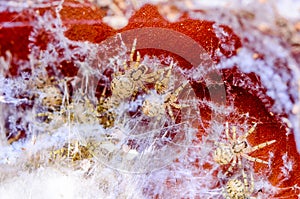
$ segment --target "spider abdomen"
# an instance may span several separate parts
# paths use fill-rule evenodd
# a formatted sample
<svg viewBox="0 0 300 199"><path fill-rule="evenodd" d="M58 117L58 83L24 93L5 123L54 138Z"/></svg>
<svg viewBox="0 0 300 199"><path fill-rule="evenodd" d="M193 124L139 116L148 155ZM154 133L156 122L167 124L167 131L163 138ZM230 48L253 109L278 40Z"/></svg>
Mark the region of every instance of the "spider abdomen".
<svg viewBox="0 0 300 199"><path fill-rule="evenodd" d="M218 147L214 152L213 156L214 160L215 161L219 164L222 165L229 164L233 158L234 155L233 154L232 150L228 147Z"/></svg>
<svg viewBox="0 0 300 199"><path fill-rule="evenodd" d="M135 85L133 81L129 78L124 75L116 77L112 80L111 86L112 94L120 98L121 99L127 98L131 96L134 93L135 89Z"/></svg>
<svg viewBox="0 0 300 199"><path fill-rule="evenodd" d="M245 190L246 192L245 186L243 182L237 179L231 179L233 180L229 180L226 187L226 191L228 196L227 198L234 199L246 199Z"/></svg>

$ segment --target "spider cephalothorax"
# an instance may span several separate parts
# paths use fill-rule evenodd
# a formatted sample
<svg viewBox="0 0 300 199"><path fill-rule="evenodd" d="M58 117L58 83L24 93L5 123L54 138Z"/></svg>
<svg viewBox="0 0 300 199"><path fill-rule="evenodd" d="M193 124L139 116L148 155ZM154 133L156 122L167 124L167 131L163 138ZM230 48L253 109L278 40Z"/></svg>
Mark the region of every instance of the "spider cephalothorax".
<svg viewBox="0 0 300 199"><path fill-rule="evenodd" d="M229 135L229 129L228 122L226 122L226 128L225 130L226 136L228 143L216 143L217 147L213 154L213 157L216 162L221 165L225 165L231 163L230 167L229 167L228 171L231 171L234 166L235 166L237 162L240 167L242 166L241 158L242 157L254 162L260 162L258 163L268 164L268 162L248 155L249 154L259 149L261 149L272 144L276 142L276 140L267 141L258 145L254 146L253 147L249 145L247 141L247 137L252 133L253 133L257 125L256 123L243 135L237 138L236 137L236 128L234 125L232 128L232 139Z"/></svg>

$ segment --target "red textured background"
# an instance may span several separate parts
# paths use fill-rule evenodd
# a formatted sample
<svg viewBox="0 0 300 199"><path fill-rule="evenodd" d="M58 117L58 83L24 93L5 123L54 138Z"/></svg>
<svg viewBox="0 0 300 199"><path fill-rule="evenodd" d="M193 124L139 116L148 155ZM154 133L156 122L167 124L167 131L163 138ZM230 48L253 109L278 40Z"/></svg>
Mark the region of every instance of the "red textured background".
<svg viewBox="0 0 300 199"><path fill-rule="evenodd" d="M213 22L196 20L189 19L185 14L179 22L173 23L167 22L159 13L155 6L146 5L139 10L131 17L127 26L120 30L115 30L100 21L105 14L105 11L95 7L92 7L88 4L82 5L70 0L64 3L63 8L60 12L64 25L67 29L65 36L72 40L79 41L89 41L95 43L99 43L109 37L126 30L144 27L161 27L178 31L190 37L201 45L206 51L211 53L211 59L217 63L220 59L214 53L218 48L225 55L229 57L235 55L237 49L243 45L238 36L232 36L228 42L234 43L235 51L227 51L221 47L221 43L212 28ZM254 145L270 140L275 139L278 141L272 147L255 152L252 156L258 156L264 154L266 158L270 149L276 153L271 166L272 170L269 181L275 186L278 182L278 177L280 173L280 167L283 165L281 156L287 152L295 162L290 180L285 182L281 187L288 187L300 183L299 167L300 157L296 150L293 134L286 137L284 127L268 111L260 99L243 88L233 85L233 79L239 77L240 73L236 68L222 70L224 83L226 87L232 87L228 91L227 96L233 97L235 106L240 114L248 112L250 117L255 118L262 123L258 125L256 131L249 138L249 142ZM6 23L19 24L17 27L0 26L0 55L5 57L5 51L10 50L14 61L21 60L26 60L30 50L28 47L29 42L28 40L29 34L32 30L33 12L39 11L42 14L45 10L50 10L54 11L52 7L35 10L26 10L21 13L12 13L4 12L0 13L0 24ZM70 59L60 63L60 67L64 74L70 76L76 74L76 68ZM41 33L37 45L45 49L46 43L50 40L46 33ZM208 94L204 92L201 86L194 82L193 86L199 99L204 97ZM202 108L202 120L209 120L211 115L209 108ZM288 196L288 198L298 198L293 190L287 190L277 196ZM168 52L153 50L142 50L140 54L152 54L158 55L162 53L168 54ZM266 165L255 164L255 171L267 171ZM180 65L191 66L184 59L175 56ZM13 75L18 75L16 69L17 65L13 64L9 71ZM254 78L252 74L243 74L250 78L253 82L259 82L259 79ZM231 27L223 26L227 32L232 33ZM229 119L228 117L227 121L236 122ZM199 133L203 132L200 128ZM147 42L146 39L141 42Z"/></svg>

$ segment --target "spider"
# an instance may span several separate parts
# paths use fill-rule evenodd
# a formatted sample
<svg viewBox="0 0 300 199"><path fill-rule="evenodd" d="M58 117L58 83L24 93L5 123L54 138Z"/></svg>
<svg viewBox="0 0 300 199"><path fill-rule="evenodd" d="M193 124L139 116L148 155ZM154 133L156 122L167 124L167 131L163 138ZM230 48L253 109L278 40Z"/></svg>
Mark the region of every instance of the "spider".
<svg viewBox="0 0 300 199"><path fill-rule="evenodd" d="M81 144L77 141L69 143L66 144L61 148L50 152L50 161L52 161L59 158L66 159L68 159L74 162L80 160L85 159L89 159L93 157L94 156L93 151L94 151L96 146L95 143L89 142L86 144L85 145Z"/></svg>
<svg viewBox="0 0 300 199"><path fill-rule="evenodd" d="M42 121L48 123L52 120L55 113L62 113L62 107L65 106L65 105L68 100L66 100L65 94L65 90L63 89L67 88L69 81L73 78L66 78L59 80L57 80L52 77L45 77L45 80L41 79L43 77L39 77L36 81L37 81L36 86L38 89L38 96L40 100L41 98L41 103L39 103L39 108L46 112L39 113L35 116L42 118ZM61 85L59 84L63 84L63 86Z"/></svg>
<svg viewBox="0 0 300 199"><path fill-rule="evenodd" d="M247 141L247 137L252 133L253 133L257 125L257 123L254 124L244 135L239 137L240 138L236 138L236 128L234 125L232 128L232 134L233 132L232 139L229 135L229 126L227 121L226 123L226 127L225 131L227 139L228 139L229 143L217 143L215 144L219 147L214 151L213 156L213 158L218 164L223 165L231 163L230 167L228 169L225 174L226 175L227 175L229 171L230 173L237 162L240 168L241 168L242 164L241 161L241 157L243 157L251 161L260 163L264 164L268 164L268 162L248 155L248 154L253 152L259 149L261 149L272 144L276 142L276 140L267 141L258 145L254 146L253 147L249 145Z"/></svg>
<svg viewBox="0 0 300 199"><path fill-rule="evenodd" d="M251 196L254 190L254 182L253 175L251 175L251 177L250 186L248 183L247 176L244 171L242 169L243 181L240 180L236 178L235 179L231 179L226 183L226 187L224 191L223 189L223 194L226 199L256 199L256 198Z"/></svg>
<svg viewBox="0 0 300 199"><path fill-rule="evenodd" d="M86 96L82 96L83 98L79 100L74 101L70 103L66 103L61 105L59 109L60 110L56 110L45 112L37 113L36 117L38 118L42 117L46 117L46 118L45 122L50 123L52 123L52 126L59 126L65 123L71 122L72 123L87 123L91 124L96 123L98 115L98 113L95 109L95 107L92 103Z"/></svg>
<svg viewBox="0 0 300 199"><path fill-rule="evenodd" d="M168 112L168 113L172 120L173 121L175 121L174 115L172 109L173 106L177 109L183 108L181 104L177 104L176 101L178 100L178 96L183 89L187 84L189 82L185 82L174 91L172 92L170 91L165 93L161 95L157 94L157 92L152 92L152 93L143 103L142 108L142 112L146 115L150 117L157 117L158 121L159 120L165 115L166 108Z"/></svg>
<svg viewBox="0 0 300 199"><path fill-rule="evenodd" d="M47 109L51 111L55 111L59 110L63 100L63 93L59 85L59 81L54 78L55 77L42 76L35 79L34 78L35 81L32 86L37 89L36 98L37 96L40 100L40 105L47 108Z"/></svg>
<svg viewBox="0 0 300 199"><path fill-rule="evenodd" d="M135 62L133 58L136 50L136 45L137 39L134 39L133 46L130 55L130 61L129 68L127 68L127 64L125 62L124 67L125 72L122 74L117 73L113 78L111 85L112 95L120 99L124 99L129 97L133 95L137 92L139 88L141 88L145 91L148 91L147 90L144 85L145 81L147 83L154 83L158 75L157 75L160 71L149 73L147 73L149 69L146 65L140 63L141 56L139 52L137 50L137 58Z"/></svg>
<svg viewBox="0 0 300 199"><path fill-rule="evenodd" d="M60 89L54 86L48 86L43 89L45 96L43 96L42 103L43 106L50 107L55 110L59 109L59 108L62 104L63 95L60 90Z"/></svg>
<svg viewBox="0 0 300 199"><path fill-rule="evenodd" d="M41 97L41 103L39 104L44 110L48 110L46 112L38 113L36 116L40 118L43 118L43 121L48 123L49 122L53 119L52 117L54 112L59 112L62 105L63 99L63 94L58 85L52 84L48 84L44 82L42 86L37 86L38 90L39 88L39 93L38 95L40 99Z"/></svg>

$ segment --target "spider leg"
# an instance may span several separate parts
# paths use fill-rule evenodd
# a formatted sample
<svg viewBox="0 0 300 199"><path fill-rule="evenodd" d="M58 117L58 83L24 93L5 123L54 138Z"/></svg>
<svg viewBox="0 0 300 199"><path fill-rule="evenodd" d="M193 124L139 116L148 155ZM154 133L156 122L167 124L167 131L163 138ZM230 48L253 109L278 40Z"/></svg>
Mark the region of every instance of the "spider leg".
<svg viewBox="0 0 300 199"><path fill-rule="evenodd" d="M18 134L12 137L8 138L7 142L9 143L7 144L12 144L14 142L19 140L21 136L21 131L18 131Z"/></svg>
<svg viewBox="0 0 300 199"><path fill-rule="evenodd" d="M252 172L251 175L251 181L249 193L252 193L254 190L254 178Z"/></svg>
<svg viewBox="0 0 300 199"><path fill-rule="evenodd" d="M170 78L173 66L173 61L171 61L171 62L167 70L168 70L166 76L168 79L169 81Z"/></svg>
<svg viewBox="0 0 300 199"><path fill-rule="evenodd" d="M136 97L138 92L138 88L134 89L134 91L132 93L130 100L133 101L134 101ZM143 90L144 88L145 90L144 86L141 86ZM147 92L147 91L146 90L146 92Z"/></svg>
<svg viewBox="0 0 300 199"><path fill-rule="evenodd" d="M132 48L130 55L130 62L133 62L134 64L133 68L134 66L134 68L138 68L138 67L140 63L141 56L139 52L137 52L137 59L138 60L134 61L134 54L136 50L137 39L135 37Z"/></svg>
<svg viewBox="0 0 300 199"><path fill-rule="evenodd" d="M101 94L99 101L102 102L104 101L107 88L107 86L105 86Z"/></svg>
<svg viewBox="0 0 300 199"><path fill-rule="evenodd" d="M230 171L230 174L233 170L233 169L235 166L237 162L237 157L235 156L234 155L233 160L230 166L227 170L224 175L227 176Z"/></svg>
<svg viewBox="0 0 300 199"><path fill-rule="evenodd" d="M137 39L135 38L133 42L133 44L130 55L130 61L132 62L135 60L133 59L136 48Z"/></svg>
<svg viewBox="0 0 300 199"><path fill-rule="evenodd" d="M242 163L241 156L239 155L237 155L237 159L239 168L242 169Z"/></svg>
<svg viewBox="0 0 300 199"><path fill-rule="evenodd" d="M232 140L229 134L229 126L228 122L226 122L225 131L226 137L231 143Z"/></svg>
<svg viewBox="0 0 300 199"><path fill-rule="evenodd" d="M243 157L251 161L260 163L264 164L268 164L268 162L260 159L259 158L255 158L246 154L242 154Z"/></svg>
<svg viewBox="0 0 300 199"><path fill-rule="evenodd" d="M127 71L128 70L126 61L124 61L123 66L125 71ZM116 72L118 73L115 73L115 76L113 73L113 78L122 74L120 72Z"/></svg>
<svg viewBox="0 0 300 199"><path fill-rule="evenodd" d="M173 61L172 61L169 66L167 70L166 78L163 80L162 79L162 83L166 84L164 85L169 85L169 83L172 71L173 65Z"/></svg>
<svg viewBox="0 0 300 199"><path fill-rule="evenodd" d="M134 65L134 68L138 68L138 67L140 64L141 56L138 50L137 52L137 58Z"/></svg>
<svg viewBox="0 0 300 199"><path fill-rule="evenodd" d="M158 93L161 93L165 92L168 88L170 83L170 79L173 65L173 61L172 61L169 66L167 70L167 72L166 77L162 77L162 79L160 81L156 82L155 86L155 90L156 89ZM161 76L163 76L165 69L162 69L162 71L158 71L158 74L162 73L161 74Z"/></svg>
<svg viewBox="0 0 300 199"><path fill-rule="evenodd" d="M136 84L137 82L138 87L142 88L146 93L149 93L149 91L145 86L142 81L137 81ZM136 91L135 96L137 94L138 90L139 89L135 89Z"/></svg>
<svg viewBox="0 0 300 199"><path fill-rule="evenodd" d="M232 140L234 142L236 142L237 138L236 140L236 127L234 126L232 126L232 131L233 135Z"/></svg>
<svg viewBox="0 0 300 199"><path fill-rule="evenodd" d="M254 124L247 132L247 133L240 137L240 140L244 140L246 138L251 134L253 133L256 128L257 124L258 123L254 123Z"/></svg>
<svg viewBox="0 0 300 199"><path fill-rule="evenodd" d="M259 149L261 149L272 144L276 142L276 140L270 140L272 141L268 141L255 146L248 149L247 152L248 153L254 152L255 151Z"/></svg>
<svg viewBox="0 0 300 199"><path fill-rule="evenodd" d="M188 82L186 82L175 90L174 93L172 93L170 92L167 96L165 102L166 100L169 104L170 105L176 108L177 109L183 108L182 107L182 105L180 104L174 103L177 101L178 97L178 95L183 88L184 88L187 83Z"/></svg>
<svg viewBox="0 0 300 199"><path fill-rule="evenodd" d="M246 176L244 169L242 169L242 173L244 184L245 189L245 193L252 193L250 192L249 191L249 186L247 178L247 174Z"/></svg>
<svg viewBox="0 0 300 199"><path fill-rule="evenodd" d="M173 122L174 121L175 121L174 115L171 107L170 104L167 104L166 106L169 114Z"/></svg>
<svg viewBox="0 0 300 199"><path fill-rule="evenodd" d="M173 103L175 102L170 102L170 105L176 108L177 109L179 109L183 107L179 104Z"/></svg>
<svg viewBox="0 0 300 199"><path fill-rule="evenodd" d="M246 173L245 172L243 168L242 167L241 160L241 156L237 157L239 158L239 166L242 170L243 181L244 183L245 191L245 195L249 196L254 190L254 179L252 173L251 176L250 186L249 184ZM256 197L249 197L254 199Z"/></svg>
<svg viewBox="0 0 300 199"><path fill-rule="evenodd" d="M52 120L54 119L54 114L50 112L41 112L43 113L38 113L37 112L36 117L47 117L47 119Z"/></svg>
<svg viewBox="0 0 300 199"><path fill-rule="evenodd" d="M188 81L186 81L174 91L174 95L176 96L180 95L179 94L188 83Z"/></svg>

